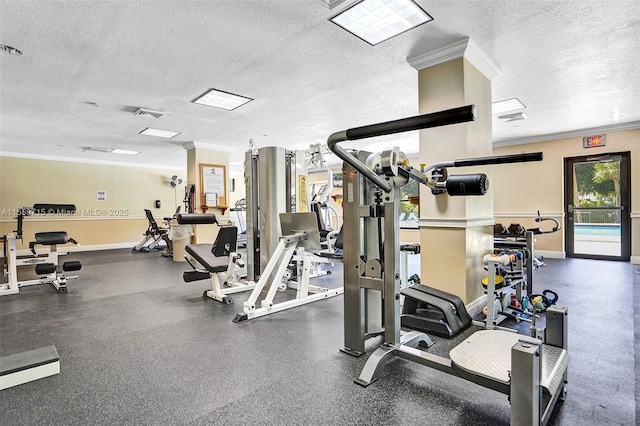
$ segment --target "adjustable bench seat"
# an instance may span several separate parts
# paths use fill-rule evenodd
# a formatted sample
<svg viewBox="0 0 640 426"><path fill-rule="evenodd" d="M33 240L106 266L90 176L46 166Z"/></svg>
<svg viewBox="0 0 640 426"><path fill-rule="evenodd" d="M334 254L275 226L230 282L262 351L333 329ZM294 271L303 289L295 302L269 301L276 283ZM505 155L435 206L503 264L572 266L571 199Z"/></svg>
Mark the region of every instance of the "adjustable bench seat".
<svg viewBox="0 0 640 426"><path fill-rule="evenodd" d="M228 256L215 256L212 252L212 244L193 244L185 246L185 251L195 259L206 269L211 273L225 272L228 268L229 260Z"/></svg>
<svg viewBox="0 0 640 426"><path fill-rule="evenodd" d="M43 232L35 233L35 243L41 245L46 245L65 244L69 242L69 238L67 232L61 231L56 231L54 232Z"/></svg>

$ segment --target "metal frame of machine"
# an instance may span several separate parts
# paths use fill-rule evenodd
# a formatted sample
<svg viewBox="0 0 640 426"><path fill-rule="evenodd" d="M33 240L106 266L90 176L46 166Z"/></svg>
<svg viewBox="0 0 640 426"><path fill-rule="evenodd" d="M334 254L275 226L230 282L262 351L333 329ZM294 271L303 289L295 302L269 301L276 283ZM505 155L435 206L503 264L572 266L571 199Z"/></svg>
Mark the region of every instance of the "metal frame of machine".
<svg viewBox="0 0 640 426"><path fill-rule="evenodd" d="M471 121L476 117L474 105L444 111L351 129L333 134L328 139L328 148L344 161L343 213L344 217L344 256L345 352L357 356L365 353L365 341L373 335L382 334L385 342L370 355L356 383L366 387L376 380L386 361L393 356L401 357L463 378L510 395L512 425L536 425L546 423L557 399L564 396L568 363L567 342L567 308L554 307L548 322L545 342L501 330L484 330L473 334L450 352L450 358L440 357L414 347L434 344L426 334L416 331L402 335L400 318L400 267L399 220L400 188L412 178L434 190L452 195L483 195L488 187L485 174L450 176L436 181L426 173L444 168L532 161L541 161L542 154L538 153L457 160L435 164L421 171L409 166L405 156L396 148L377 154L361 151L348 151L339 146L340 142Z"/></svg>
<svg viewBox="0 0 640 426"><path fill-rule="evenodd" d="M343 287L332 289L310 285L309 280L312 263L326 263L335 262L336 258L323 258L313 254L321 249L315 213L309 212L301 213L281 213L280 217L283 235L280 239L275 251L266 266L260 278L247 301L243 303L243 312L236 315L233 322L238 323L302 305L342 294ZM285 290L291 288L296 290L296 298L274 304L274 298L278 290ZM295 261L299 266L301 270L295 281L290 280L286 273L291 261ZM267 294L258 307L258 299L266 286Z"/></svg>
<svg viewBox="0 0 640 426"><path fill-rule="evenodd" d="M256 148L254 144L245 154L246 218L247 276L249 280L258 280L275 251L281 235L279 217L279 213L308 212L312 195L309 190L308 179L309 173L316 173L325 168L323 156L326 148L317 143L306 150L290 150L280 147L270 147ZM325 275L316 265L311 276Z"/></svg>

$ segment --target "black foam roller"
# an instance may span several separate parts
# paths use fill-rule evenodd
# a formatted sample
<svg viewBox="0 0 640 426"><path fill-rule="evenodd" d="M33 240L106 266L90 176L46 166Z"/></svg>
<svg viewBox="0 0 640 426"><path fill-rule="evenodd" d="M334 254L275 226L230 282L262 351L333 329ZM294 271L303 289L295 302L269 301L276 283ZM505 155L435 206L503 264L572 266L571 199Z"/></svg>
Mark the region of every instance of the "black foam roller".
<svg viewBox="0 0 640 426"><path fill-rule="evenodd" d="M484 174L467 174L463 175L457 175L449 176L446 182L447 193L451 196L458 196L481 195L486 194L489 185L487 176Z"/></svg>

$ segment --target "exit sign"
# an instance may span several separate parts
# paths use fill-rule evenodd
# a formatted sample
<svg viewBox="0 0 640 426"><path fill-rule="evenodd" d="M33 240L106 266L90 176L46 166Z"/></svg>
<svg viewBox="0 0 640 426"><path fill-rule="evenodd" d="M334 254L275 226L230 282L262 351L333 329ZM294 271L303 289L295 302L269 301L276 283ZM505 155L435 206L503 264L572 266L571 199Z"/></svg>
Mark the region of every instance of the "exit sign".
<svg viewBox="0 0 640 426"><path fill-rule="evenodd" d="M583 147L585 148L596 147L605 146L605 136L603 135L595 135L597 136L584 137L583 140Z"/></svg>

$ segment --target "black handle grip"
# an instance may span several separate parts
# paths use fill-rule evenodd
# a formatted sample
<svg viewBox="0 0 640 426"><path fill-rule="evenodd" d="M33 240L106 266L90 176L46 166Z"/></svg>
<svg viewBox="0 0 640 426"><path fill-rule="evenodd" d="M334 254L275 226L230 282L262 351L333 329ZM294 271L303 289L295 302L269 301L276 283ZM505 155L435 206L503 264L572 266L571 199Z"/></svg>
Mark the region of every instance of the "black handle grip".
<svg viewBox="0 0 640 426"><path fill-rule="evenodd" d="M453 163L454 167L462 167L484 165L504 164L526 162L539 161L543 160L543 152L536 152L534 153L518 154L498 156L482 157L472 158L468 159L456 160Z"/></svg>
<svg viewBox="0 0 640 426"><path fill-rule="evenodd" d="M454 124L476 120L476 109L474 104L465 106L437 112L381 123L364 126L350 129L346 131L347 140L354 140L386 135L427 128Z"/></svg>
<svg viewBox="0 0 640 426"><path fill-rule="evenodd" d="M454 175L447 178L446 185L447 193L451 196L459 196L482 195L486 194L489 184L486 174L468 174L466 175Z"/></svg>

